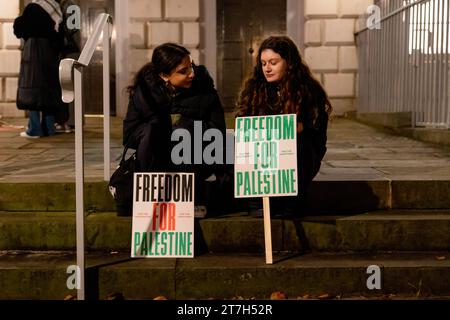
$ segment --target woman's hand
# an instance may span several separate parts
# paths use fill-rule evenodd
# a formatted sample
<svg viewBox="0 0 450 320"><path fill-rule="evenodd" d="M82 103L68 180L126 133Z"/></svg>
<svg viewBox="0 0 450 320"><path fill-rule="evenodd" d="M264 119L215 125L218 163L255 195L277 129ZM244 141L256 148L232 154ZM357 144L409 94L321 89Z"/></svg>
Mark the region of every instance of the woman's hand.
<svg viewBox="0 0 450 320"><path fill-rule="evenodd" d="M301 122L297 122L297 133L300 134L304 129L303 123Z"/></svg>

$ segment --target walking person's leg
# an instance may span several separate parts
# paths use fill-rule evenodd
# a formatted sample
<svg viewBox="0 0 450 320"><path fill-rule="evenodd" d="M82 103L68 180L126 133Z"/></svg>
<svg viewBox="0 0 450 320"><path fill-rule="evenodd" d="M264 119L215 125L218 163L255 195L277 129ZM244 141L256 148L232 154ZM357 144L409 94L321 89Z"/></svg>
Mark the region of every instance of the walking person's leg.
<svg viewBox="0 0 450 320"><path fill-rule="evenodd" d="M30 111L29 114L28 128L27 131L21 133L20 136L28 138L37 138L42 137L43 133L41 125L41 112L37 111Z"/></svg>
<svg viewBox="0 0 450 320"><path fill-rule="evenodd" d="M44 135L49 136L51 136L56 134L55 127L55 116L52 114L48 114L50 113L43 112L42 121L42 126Z"/></svg>

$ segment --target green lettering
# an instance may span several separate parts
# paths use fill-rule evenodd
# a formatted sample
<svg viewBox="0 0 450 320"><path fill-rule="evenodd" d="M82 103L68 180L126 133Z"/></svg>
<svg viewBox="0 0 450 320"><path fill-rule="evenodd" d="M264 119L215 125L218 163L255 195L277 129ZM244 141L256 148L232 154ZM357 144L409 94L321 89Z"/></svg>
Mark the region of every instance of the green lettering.
<svg viewBox="0 0 450 320"><path fill-rule="evenodd" d="M266 139L267 141L271 141L272 140L273 126L273 118L271 117L267 117L266 120Z"/></svg>
<svg viewBox="0 0 450 320"><path fill-rule="evenodd" d="M240 189L243 183L243 176L242 172L238 172L236 173L237 189L237 196L240 196Z"/></svg>
<svg viewBox="0 0 450 320"><path fill-rule="evenodd" d="M283 193L290 193L289 186L290 188L290 184L289 171L285 170L281 170L281 174L283 187Z"/></svg>
<svg viewBox="0 0 450 320"><path fill-rule="evenodd" d="M161 255L165 256L167 253L167 242L166 244L167 238L167 232L166 234L165 232L161 234L161 244L162 246L161 251Z"/></svg>
<svg viewBox="0 0 450 320"><path fill-rule="evenodd" d="M256 178L255 174L256 174L253 170L252 175L252 183L251 187L252 191L252 195L257 195L256 190Z"/></svg>
<svg viewBox="0 0 450 320"><path fill-rule="evenodd" d="M168 233L169 237L169 255L172 255L173 251L173 238L174 232L170 232Z"/></svg>
<svg viewBox="0 0 450 320"><path fill-rule="evenodd" d="M258 194L260 195L262 194L261 185L262 187L261 171L258 171L258 180L257 178L258 182Z"/></svg>
<svg viewBox="0 0 450 320"><path fill-rule="evenodd" d="M259 148L260 143L259 142L255 142L254 145L254 169L257 170L258 168L258 162L259 164L258 158L260 157Z"/></svg>
<svg viewBox="0 0 450 320"><path fill-rule="evenodd" d="M291 189L293 193L296 189L296 184L295 169L291 169L290 172L291 170Z"/></svg>
<svg viewBox="0 0 450 320"><path fill-rule="evenodd" d="M265 182L264 190L264 194L266 194L266 195L270 193L270 179L269 181L270 177L269 174L265 173L264 176L264 184Z"/></svg>
<svg viewBox="0 0 450 320"><path fill-rule="evenodd" d="M180 233L179 236L179 255L186 255L186 233Z"/></svg>
<svg viewBox="0 0 450 320"><path fill-rule="evenodd" d="M244 175L244 196L251 195L250 182L249 172L245 172Z"/></svg>
<svg viewBox="0 0 450 320"><path fill-rule="evenodd" d="M191 248L192 244L192 232L189 232L188 235L188 242L187 244L188 248L187 246L188 250L188 255L191 256L192 254Z"/></svg>
<svg viewBox="0 0 450 320"><path fill-rule="evenodd" d="M240 142L241 140L242 126L241 128L242 120L244 119L240 118L237 118L236 123L236 138L237 142Z"/></svg>
<svg viewBox="0 0 450 320"><path fill-rule="evenodd" d="M155 232L154 235L154 240L155 256L159 256L159 240L158 238L160 234L160 232Z"/></svg>
<svg viewBox="0 0 450 320"><path fill-rule="evenodd" d="M244 142L250 142L250 138L251 122L250 118L245 118L244 121Z"/></svg>
<svg viewBox="0 0 450 320"><path fill-rule="evenodd" d="M276 116L274 121L275 125L274 139L278 141L281 139L281 134L282 118L280 116Z"/></svg>
<svg viewBox="0 0 450 320"><path fill-rule="evenodd" d="M148 255L148 249L147 236L147 232L143 232L142 234L141 249L141 255L145 255L144 256Z"/></svg>
<svg viewBox="0 0 450 320"><path fill-rule="evenodd" d="M258 141L258 140L256 136L257 132L258 132L257 123L258 118L257 117L253 117L255 118L252 118L252 141Z"/></svg>
<svg viewBox="0 0 450 320"><path fill-rule="evenodd" d="M134 256L137 256L138 254L138 252L140 244L140 234L139 232L135 232L134 237Z"/></svg>
<svg viewBox="0 0 450 320"><path fill-rule="evenodd" d="M283 139L285 140L290 139L294 139L295 135L295 129L296 125L295 116L293 115L285 115L283 119Z"/></svg>

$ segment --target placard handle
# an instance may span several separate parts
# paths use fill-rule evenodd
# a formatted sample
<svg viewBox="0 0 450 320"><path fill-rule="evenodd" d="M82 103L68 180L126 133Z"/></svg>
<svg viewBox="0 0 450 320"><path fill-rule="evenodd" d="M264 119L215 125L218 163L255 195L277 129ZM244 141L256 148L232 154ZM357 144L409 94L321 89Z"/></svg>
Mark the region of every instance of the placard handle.
<svg viewBox="0 0 450 320"><path fill-rule="evenodd" d="M263 201L264 221L264 230L265 242L266 260L266 264L273 264L272 249L271 225L270 206L270 198L268 197L263 197Z"/></svg>

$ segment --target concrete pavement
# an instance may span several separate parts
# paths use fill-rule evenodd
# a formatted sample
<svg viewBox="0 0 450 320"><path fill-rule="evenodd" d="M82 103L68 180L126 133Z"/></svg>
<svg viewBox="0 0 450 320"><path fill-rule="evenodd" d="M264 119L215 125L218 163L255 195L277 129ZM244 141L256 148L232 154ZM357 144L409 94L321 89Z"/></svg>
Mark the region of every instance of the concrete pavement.
<svg viewBox="0 0 450 320"><path fill-rule="evenodd" d="M316 180L341 181L365 180L450 180L450 147L435 145L399 136L346 119L337 118L330 125L329 131L328 150ZM74 134L60 134L56 136L37 139L26 139L18 136L22 130L4 127L0 132L0 182L74 182ZM101 181L103 174L103 137L102 118L87 118L85 128L85 176L87 181ZM112 118L111 151L111 168L114 169L118 164L122 150L122 121L118 118ZM25 126L26 119L3 119L6 123Z"/></svg>

